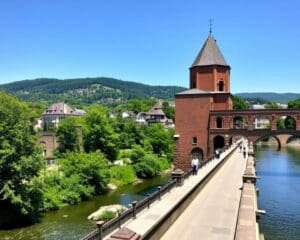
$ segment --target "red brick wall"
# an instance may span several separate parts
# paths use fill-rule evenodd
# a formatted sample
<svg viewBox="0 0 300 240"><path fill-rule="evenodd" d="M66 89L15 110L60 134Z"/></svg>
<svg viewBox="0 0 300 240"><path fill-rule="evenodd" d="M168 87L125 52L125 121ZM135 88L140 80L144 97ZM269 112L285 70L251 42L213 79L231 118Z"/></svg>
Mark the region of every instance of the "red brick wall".
<svg viewBox="0 0 300 240"><path fill-rule="evenodd" d="M232 101L231 96L227 93L225 94L214 94L214 103L212 109L213 110L231 110L232 108Z"/></svg>
<svg viewBox="0 0 300 240"><path fill-rule="evenodd" d="M191 169L191 156L190 154L193 148L197 147L201 148L205 157L207 156L208 148L208 131L209 117L210 107L212 104L213 100L212 96L208 95L189 95L185 96L176 96L175 103L176 108L175 115L176 123L175 134L181 135L177 141L177 149L175 149L175 156L176 154L175 164L176 168L179 168L185 171ZM192 144L193 137L197 137L197 144Z"/></svg>
<svg viewBox="0 0 300 240"><path fill-rule="evenodd" d="M190 88L197 88L206 91L218 91L218 84L220 80L224 82L224 92L229 92L230 90L230 71L229 67L219 66L203 66L199 67L194 67L190 69Z"/></svg>

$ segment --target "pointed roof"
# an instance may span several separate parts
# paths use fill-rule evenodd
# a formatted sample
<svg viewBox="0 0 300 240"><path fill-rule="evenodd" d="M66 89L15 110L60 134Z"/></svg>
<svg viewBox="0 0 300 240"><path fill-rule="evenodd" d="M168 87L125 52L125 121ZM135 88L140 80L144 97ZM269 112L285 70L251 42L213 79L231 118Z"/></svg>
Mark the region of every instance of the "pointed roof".
<svg viewBox="0 0 300 240"><path fill-rule="evenodd" d="M63 115L61 114L72 115L84 115L84 111L82 112L77 112L79 111L75 109L66 104L67 103L61 102L60 102L52 104L50 107L49 106L46 110L43 114L43 115L56 114Z"/></svg>
<svg viewBox="0 0 300 240"><path fill-rule="evenodd" d="M212 34L209 34L209 35L202 48L193 63L191 67L202 66L214 65L229 66L226 62L226 61L221 52Z"/></svg>

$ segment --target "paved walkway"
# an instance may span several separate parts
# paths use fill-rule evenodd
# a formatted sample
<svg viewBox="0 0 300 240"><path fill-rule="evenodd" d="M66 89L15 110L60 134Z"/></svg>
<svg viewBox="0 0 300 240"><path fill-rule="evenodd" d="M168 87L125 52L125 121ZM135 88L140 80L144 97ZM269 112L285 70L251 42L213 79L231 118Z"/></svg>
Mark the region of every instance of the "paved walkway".
<svg viewBox="0 0 300 240"><path fill-rule="evenodd" d="M202 190L196 198L178 219L170 229L163 237L163 239L223 239L228 239L222 237L218 238L200 237L201 235L206 236L203 230L210 228L209 232L215 232L215 236L223 236L220 232L225 232L225 236L231 235L232 229L227 226L229 217L234 224L229 224L235 226L236 214L238 207L240 194L239 187L241 187L242 175L245 169L246 160L242 158L242 154L236 149L233 154L219 171ZM126 227L134 231L144 237L150 229L158 223L178 202L183 196L188 195L190 190L204 178L227 154L233 150L233 147L222 153L220 159L215 159L200 170L198 176L192 176L185 180L183 186L172 189L170 193L166 193L161 200L152 204L150 208L143 211L138 214L136 219L132 219L121 226ZM216 211L217 204L220 210ZM108 235L105 239L109 239ZM198 233L201 228L202 230Z"/></svg>
<svg viewBox="0 0 300 240"><path fill-rule="evenodd" d="M246 159L243 159L242 152L241 154L238 149L233 155L207 184L188 207L161 238L163 240L172 240L176 239L185 240L197 239L212 240L230 240L234 239L235 229L239 204L241 193L239 189L242 185L242 175L246 166Z"/></svg>

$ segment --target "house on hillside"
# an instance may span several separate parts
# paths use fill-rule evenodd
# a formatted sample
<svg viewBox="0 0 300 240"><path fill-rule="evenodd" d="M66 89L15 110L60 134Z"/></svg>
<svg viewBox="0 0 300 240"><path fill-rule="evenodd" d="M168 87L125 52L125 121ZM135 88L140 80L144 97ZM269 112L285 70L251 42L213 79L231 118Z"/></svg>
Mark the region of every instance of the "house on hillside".
<svg viewBox="0 0 300 240"><path fill-rule="evenodd" d="M38 141L39 146L41 146L43 150L42 154L47 161L48 165L51 165L55 163L54 156L54 152L61 144L55 132L49 130L54 127L58 125L60 121L68 117L74 116L77 117L83 116L87 113L84 110L73 108L62 102L53 104L45 110L41 117L38 121L38 125L37 127L43 130L40 134ZM81 145L82 139L82 126L76 126L76 130L78 134L78 139L79 145Z"/></svg>
<svg viewBox="0 0 300 240"><path fill-rule="evenodd" d="M166 115L163 110L162 103L160 100L146 113L146 121L149 125L154 123L158 123L162 124L167 127L174 127L174 124L172 119L168 119Z"/></svg>
<svg viewBox="0 0 300 240"><path fill-rule="evenodd" d="M136 115L135 119L136 123L141 124L147 124L146 117L146 113L144 112L140 112Z"/></svg>
<svg viewBox="0 0 300 240"><path fill-rule="evenodd" d="M71 107L65 103L61 102L57 103L55 103L48 107L42 115L40 121L40 127L45 131L53 127L56 127L60 121L68 117L72 116L76 116L76 117L85 115L86 113L84 110L80 109L73 108Z"/></svg>

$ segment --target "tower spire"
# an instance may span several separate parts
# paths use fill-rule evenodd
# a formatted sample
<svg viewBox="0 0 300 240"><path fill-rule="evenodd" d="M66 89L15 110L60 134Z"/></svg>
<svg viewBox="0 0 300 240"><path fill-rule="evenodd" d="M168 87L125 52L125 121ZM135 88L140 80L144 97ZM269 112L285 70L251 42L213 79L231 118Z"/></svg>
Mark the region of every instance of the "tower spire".
<svg viewBox="0 0 300 240"><path fill-rule="evenodd" d="M212 25L213 20L211 17L209 20L209 32L210 36L212 33L212 29L213 23Z"/></svg>

